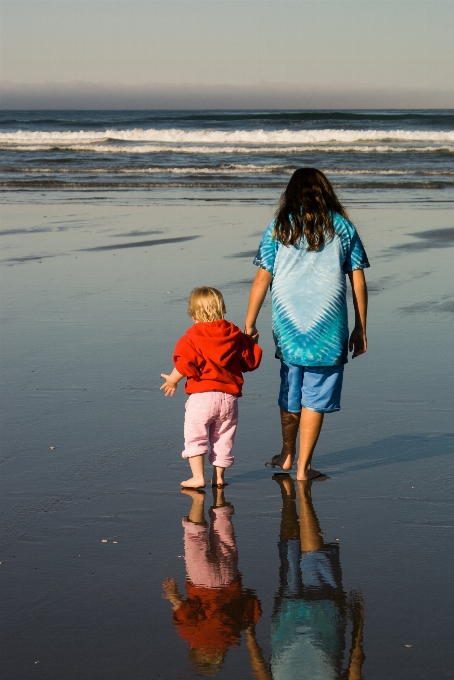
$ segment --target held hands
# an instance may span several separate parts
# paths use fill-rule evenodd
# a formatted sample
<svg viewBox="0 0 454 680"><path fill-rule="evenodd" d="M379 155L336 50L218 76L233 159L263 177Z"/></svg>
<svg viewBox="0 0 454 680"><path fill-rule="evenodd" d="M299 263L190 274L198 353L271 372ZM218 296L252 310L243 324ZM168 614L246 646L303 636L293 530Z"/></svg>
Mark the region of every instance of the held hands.
<svg viewBox="0 0 454 680"><path fill-rule="evenodd" d="M258 343L259 335L259 333L255 325L250 325L252 326L245 326L244 332L246 336L247 335L250 336L255 343Z"/></svg>
<svg viewBox="0 0 454 680"><path fill-rule="evenodd" d="M360 355L365 353L367 349L367 340L366 333L364 329L355 327L352 332L350 337L349 344L349 351L353 352L352 359Z"/></svg>

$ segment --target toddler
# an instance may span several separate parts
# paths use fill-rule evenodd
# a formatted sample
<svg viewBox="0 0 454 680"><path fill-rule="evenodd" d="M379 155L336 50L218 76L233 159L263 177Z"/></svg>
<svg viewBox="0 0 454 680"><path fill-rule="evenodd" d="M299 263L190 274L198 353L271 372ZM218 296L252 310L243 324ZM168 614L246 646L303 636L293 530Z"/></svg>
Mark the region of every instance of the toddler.
<svg viewBox="0 0 454 680"><path fill-rule="evenodd" d="M225 485L224 472L234 461L232 451L238 418L238 397L242 397L243 373L257 369L260 363L262 351L252 338L246 335L235 325L224 318L226 310L222 294L216 288L201 287L193 290L190 297L188 313L194 324L176 344L173 357L174 368L170 375L160 374L166 380L160 389L167 395L173 396L180 380L186 377L185 392L190 395L187 401L184 428L185 448L182 455L189 460L193 477L180 483L182 487L197 488L205 486L204 461L210 443L209 461L213 466L212 484L221 487Z"/></svg>

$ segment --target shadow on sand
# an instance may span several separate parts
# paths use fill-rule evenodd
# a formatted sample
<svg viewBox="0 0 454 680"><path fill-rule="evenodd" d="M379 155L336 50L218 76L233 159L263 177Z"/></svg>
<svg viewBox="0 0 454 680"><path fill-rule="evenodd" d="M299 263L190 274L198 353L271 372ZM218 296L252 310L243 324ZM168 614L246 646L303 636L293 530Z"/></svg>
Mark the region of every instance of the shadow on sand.
<svg viewBox="0 0 454 680"><path fill-rule="evenodd" d="M454 450L454 433L448 433L440 435L433 435L426 433L417 433L419 434L398 435L381 439L367 446L351 448L323 455L318 458L320 468L327 474L334 472L338 473L362 470L402 462L407 463L413 461L451 454ZM248 482L270 477L269 469L264 469L253 470L230 477L228 482L233 483ZM267 457L264 452L264 463Z"/></svg>

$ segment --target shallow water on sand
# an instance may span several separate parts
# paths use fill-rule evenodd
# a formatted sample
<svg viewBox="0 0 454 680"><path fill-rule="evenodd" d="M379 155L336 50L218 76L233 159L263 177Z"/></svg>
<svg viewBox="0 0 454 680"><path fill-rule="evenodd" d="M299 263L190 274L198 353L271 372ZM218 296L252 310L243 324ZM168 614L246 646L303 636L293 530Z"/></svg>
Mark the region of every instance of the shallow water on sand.
<svg viewBox="0 0 454 680"><path fill-rule="evenodd" d="M347 366L341 412L327 416L314 463L330 477L304 489L285 478L272 479L273 472L262 464L279 450L278 363L273 357L268 300L258 320L264 354L261 370L247 376L232 467L224 497L191 498L180 492L179 481L187 477L187 464L181 460L184 392L165 400L159 389L161 372L170 369L173 344L187 327L187 296L194 285L214 285L224 291L229 319L242 326L250 281L256 272L250 260L274 209L268 195L261 200L172 200L167 196L100 194L97 201L84 194L17 194L2 205L3 363L2 549L0 570L3 577L3 679L180 678L208 675L224 678L337 678L350 662L350 677L402 679L454 678L451 611L453 536L452 328L454 303L452 203L383 193L348 202L372 265L366 273L370 287L369 352ZM191 569L190 543L183 544L184 518L204 505L205 521L218 522L213 505L223 506L230 551L217 563L214 545L210 565L229 576L231 590L213 591L208 580L185 587L186 565ZM314 541L311 553L301 554L300 538ZM208 539L205 524L195 524L202 542Z"/></svg>

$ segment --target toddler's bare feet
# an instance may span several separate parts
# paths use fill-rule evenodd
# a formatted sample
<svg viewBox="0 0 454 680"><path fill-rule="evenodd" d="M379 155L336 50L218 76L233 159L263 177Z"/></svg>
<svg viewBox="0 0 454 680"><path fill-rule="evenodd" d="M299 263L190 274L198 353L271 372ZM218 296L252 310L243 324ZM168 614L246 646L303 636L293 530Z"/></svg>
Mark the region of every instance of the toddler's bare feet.
<svg viewBox="0 0 454 680"><path fill-rule="evenodd" d="M321 472L311 468L308 469L303 471L300 475L299 471L297 475L297 480L300 481L306 481L321 477L325 475Z"/></svg>
<svg viewBox="0 0 454 680"><path fill-rule="evenodd" d="M206 483L204 477L193 477L189 479L181 482L180 485L185 488L190 489L196 489L205 487Z"/></svg>
<svg viewBox="0 0 454 680"><path fill-rule="evenodd" d="M277 454L273 456L270 462L265 463L266 466L276 467L277 466L281 468L282 470L287 471L292 469L293 463L293 457L289 454L284 454L280 453L282 454Z"/></svg>
<svg viewBox="0 0 454 680"><path fill-rule="evenodd" d="M213 473L211 482L211 486L221 488L227 485L225 481L225 468L218 467L213 465Z"/></svg>

